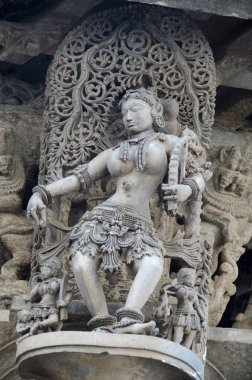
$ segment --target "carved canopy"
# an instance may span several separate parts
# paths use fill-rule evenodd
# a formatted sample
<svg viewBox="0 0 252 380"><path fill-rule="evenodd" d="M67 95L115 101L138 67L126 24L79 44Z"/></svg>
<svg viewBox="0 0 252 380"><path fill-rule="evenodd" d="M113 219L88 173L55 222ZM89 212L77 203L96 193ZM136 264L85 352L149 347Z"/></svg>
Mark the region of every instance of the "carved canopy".
<svg viewBox="0 0 252 380"><path fill-rule="evenodd" d="M113 145L115 132L111 126L114 120L119 118L116 106L120 97L126 89L143 86L151 88L162 99L175 98L179 105L179 120L183 126L188 125L196 132L204 147L208 146L214 114L215 88L215 68L211 50L204 36L183 12L171 10L161 7L131 4L127 6L106 10L85 19L82 24L68 34L58 49L48 73L41 155L40 182L49 182L63 175L63 171L85 162L107 147ZM117 127L116 135L121 134Z"/></svg>

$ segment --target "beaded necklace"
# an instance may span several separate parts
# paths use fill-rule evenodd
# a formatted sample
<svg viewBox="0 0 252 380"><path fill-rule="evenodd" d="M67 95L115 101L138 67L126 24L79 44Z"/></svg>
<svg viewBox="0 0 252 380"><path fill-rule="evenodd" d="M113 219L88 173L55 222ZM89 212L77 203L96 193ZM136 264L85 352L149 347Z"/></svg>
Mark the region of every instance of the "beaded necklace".
<svg viewBox="0 0 252 380"><path fill-rule="evenodd" d="M159 133L155 133L155 132L152 134L145 137L122 141L119 145L119 157L122 162L126 163L129 157L129 151L130 145L138 145L136 157L134 157L134 160L136 167L137 170L142 172L144 169L146 165L147 151L146 147L147 143L148 143L156 139L161 137Z"/></svg>

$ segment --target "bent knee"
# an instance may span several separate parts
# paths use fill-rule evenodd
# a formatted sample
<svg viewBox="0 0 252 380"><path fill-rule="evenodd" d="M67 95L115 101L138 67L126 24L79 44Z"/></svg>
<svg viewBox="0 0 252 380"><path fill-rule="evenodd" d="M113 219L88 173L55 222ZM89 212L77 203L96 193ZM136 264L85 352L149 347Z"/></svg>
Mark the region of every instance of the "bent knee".
<svg viewBox="0 0 252 380"><path fill-rule="evenodd" d="M148 269L156 274L161 276L163 272L163 267L164 261L163 257L157 256L158 255L148 256L147 255L140 259L140 261L138 267L139 270L142 267L147 267Z"/></svg>
<svg viewBox="0 0 252 380"><path fill-rule="evenodd" d="M155 256L154 255L155 260L152 261L152 265L153 269L159 273L161 276L163 272L164 261L163 257Z"/></svg>
<svg viewBox="0 0 252 380"><path fill-rule="evenodd" d="M82 273L83 275L83 272L87 272L87 273L94 268L97 268L97 260L96 258L84 253L84 255L82 252L78 251L72 258L71 263L72 261L72 267L74 274Z"/></svg>

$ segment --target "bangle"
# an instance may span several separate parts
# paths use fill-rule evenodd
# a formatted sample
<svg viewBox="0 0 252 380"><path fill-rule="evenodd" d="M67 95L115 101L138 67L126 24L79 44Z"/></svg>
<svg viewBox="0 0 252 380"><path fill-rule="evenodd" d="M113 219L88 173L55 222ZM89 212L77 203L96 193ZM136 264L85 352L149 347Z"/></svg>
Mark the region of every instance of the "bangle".
<svg viewBox="0 0 252 380"><path fill-rule="evenodd" d="M191 187L192 192L191 196L188 199L189 201L194 200L197 198L200 192L200 189L197 183L194 179L190 178L185 178L182 183L183 185L187 185Z"/></svg>
<svg viewBox="0 0 252 380"><path fill-rule="evenodd" d="M36 185L32 190L33 193L37 192L39 193L41 197L43 202L46 206L52 203L52 196L50 192L48 191L44 185Z"/></svg>

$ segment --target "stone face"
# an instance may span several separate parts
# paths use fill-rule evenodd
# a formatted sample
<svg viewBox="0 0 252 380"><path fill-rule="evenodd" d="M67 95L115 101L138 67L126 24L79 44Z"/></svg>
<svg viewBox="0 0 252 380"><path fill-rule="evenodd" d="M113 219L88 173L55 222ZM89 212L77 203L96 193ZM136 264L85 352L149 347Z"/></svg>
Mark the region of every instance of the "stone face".
<svg viewBox="0 0 252 380"><path fill-rule="evenodd" d="M145 336L94 333L74 332L56 332L26 338L18 344L17 357L19 372L23 378L62 380L72 379L81 380L85 378L92 380L108 380L112 379L135 380L150 380L154 379L163 380L171 379L176 380L203 379L203 365L196 355L177 344L157 338ZM62 366L63 361L66 365Z"/></svg>

